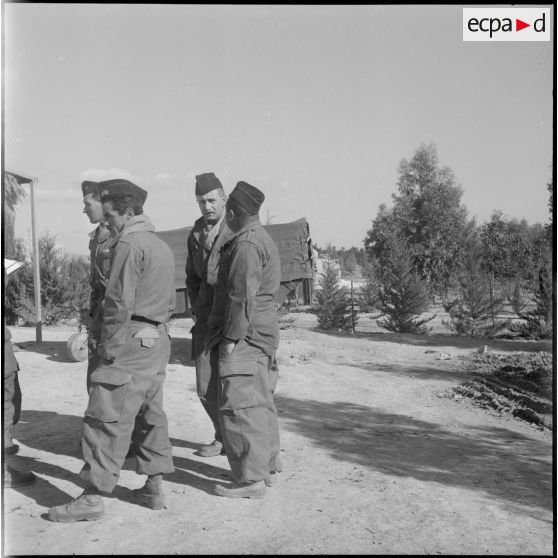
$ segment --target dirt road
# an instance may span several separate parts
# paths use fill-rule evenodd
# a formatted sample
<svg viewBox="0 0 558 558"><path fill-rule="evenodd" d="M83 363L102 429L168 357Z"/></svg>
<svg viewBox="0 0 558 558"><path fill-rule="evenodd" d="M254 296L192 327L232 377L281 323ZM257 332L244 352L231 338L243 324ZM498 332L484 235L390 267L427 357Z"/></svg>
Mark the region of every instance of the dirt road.
<svg viewBox="0 0 558 558"><path fill-rule="evenodd" d="M310 330L311 316L296 315L296 328L284 329L279 353L280 377L276 398L280 419L284 468L278 486L268 489L264 500L229 500L212 495L215 484L226 481L228 466L225 456L207 459L194 455L198 446L213 439L209 421L196 397L194 368L189 359L189 320L176 321L172 328L173 350L164 391L176 472L166 477L168 509L156 512L130 503L130 491L141 486L146 478L135 474L133 459L127 460L117 489L105 502L107 514L102 521L60 525L46 520L47 509L81 493L79 435L86 400L85 377L86 363L68 363L63 350L72 329L45 328L41 347L33 343L34 329L11 328L15 342L24 347L16 354L22 370L23 414L15 434L21 449L18 459L40 477L34 486L4 491L4 554L334 554L349 553L390 554L552 554L553 520L552 495L552 433L475 407L469 403L438 396L466 379L453 360L441 360L440 355L461 355L477 349L479 342L440 336L408 336L374 333L355 337L327 335ZM517 344L502 341L488 345L491 351L517 350ZM551 350L550 344L523 344L521 350Z"/></svg>

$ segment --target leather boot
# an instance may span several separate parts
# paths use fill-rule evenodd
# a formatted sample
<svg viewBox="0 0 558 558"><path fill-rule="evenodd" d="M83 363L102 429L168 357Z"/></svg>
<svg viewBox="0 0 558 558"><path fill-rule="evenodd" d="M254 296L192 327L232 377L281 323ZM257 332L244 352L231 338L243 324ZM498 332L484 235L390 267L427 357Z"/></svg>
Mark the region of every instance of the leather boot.
<svg viewBox="0 0 558 558"><path fill-rule="evenodd" d="M64 505L49 508L48 516L50 520L55 522L70 523L78 521L91 521L101 519L105 513L103 501L101 495L93 487L87 487L82 494L77 498Z"/></svg>
<svg viewBox="0 0 558 558"><path fill-rule="evenodd" d="M165 507L164 496L162 485L162 474L149 476L145 484L142 488L133 491L134 499L138 504L145 505L154 510L159 510Z"/></svg>
<svg viewBox="0 0 558 558"><path fill-rule="evenodd" d="M245 498L260 499L265 496L265 490L266 486L264 481L256 481L258 482L246 483L242 483L238 484L233 482L229 486L217 485L214 491L217 495L230 498Z"/></svg>
<svg viewBox="0 0 558 558"><path fill-rule="evenodd" d="M219 440L214 440L211 444L202 446L197 453L199 456L206 457L212 457L220 455L225 455L225 451L222 442L218 441Z"/></svg>

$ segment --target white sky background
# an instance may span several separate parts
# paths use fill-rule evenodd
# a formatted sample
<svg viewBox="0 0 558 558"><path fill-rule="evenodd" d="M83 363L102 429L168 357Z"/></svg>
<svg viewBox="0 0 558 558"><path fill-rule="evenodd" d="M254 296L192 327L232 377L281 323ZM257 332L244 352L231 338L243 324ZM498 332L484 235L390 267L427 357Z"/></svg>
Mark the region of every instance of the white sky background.
<svg viewBox="0 0 558 558"><path fill-rule="evenodd" d="M553 42L462 42L462 6L217 6L212 5L4 4L4 167L37 177L37 232L54 232L67 251L86 254L91 225L82 211L80 182L84 179L131 178L150 192L144 209L159 231L188 226L200 215L194 197L194 175L213 170L229 193L239 179L261 188L267 196L261 211L262 220L270 213L275 224L306 216L317 245L360 246L380 203L391 205L401 158L410 159L421 142L436 142L441 165L451 166L464 190L463 202L481 223L497 208L506 215L544 224L548 217L546 184L552 177ZM30 230L29 201L18 206L15 235L27 238Z"/></svg>

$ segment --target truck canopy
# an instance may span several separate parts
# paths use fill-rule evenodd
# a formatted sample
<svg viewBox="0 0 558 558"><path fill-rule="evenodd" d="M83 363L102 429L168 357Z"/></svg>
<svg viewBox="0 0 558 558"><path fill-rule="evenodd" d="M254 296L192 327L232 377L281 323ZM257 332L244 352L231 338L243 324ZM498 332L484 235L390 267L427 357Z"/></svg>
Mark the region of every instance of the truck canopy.
<svg viewBox="0 0 558 558"><path fill-rule="evenodd" d="M313 266L309 225L305 218L301 218L295 221L287 223L265 225L264 227L276 244L280 255L281 263L281 288L279 298L281 302L298 287L300 283L306 280L311 281L313 277ZM174 254L175 262L175 287L177 291L184 291L186 287L186 279L187 239L193 227L186 227L178 229L163 231L157 231L156 234L169 245ZM179 311L185 311L181 306Z"/></svg>

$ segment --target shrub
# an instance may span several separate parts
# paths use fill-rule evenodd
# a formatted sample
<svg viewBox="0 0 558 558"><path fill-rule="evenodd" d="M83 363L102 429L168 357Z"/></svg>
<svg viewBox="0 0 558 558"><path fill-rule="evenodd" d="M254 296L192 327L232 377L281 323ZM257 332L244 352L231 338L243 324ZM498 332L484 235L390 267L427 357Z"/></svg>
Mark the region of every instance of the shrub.
<svg viewBox="0 0 558 558"><path fill-rule="evenodd" d="M538 339L551 338L553 331L553 323L552 310L553 306L552 293L552 272L550 264L548 262L544 267L540 268L539 273L538 282L534 292L532 301L535 303L535 308L529 311L525 311L526 306L519 285L516 285L512 295L509 300L513 310L523 322L518 324L513 324L510 329L524 337Z"/></svg>
<svg viewBox="0 0 558 558"><path fill-rule="evenodd" d="M39 262L41 286L41 308L42 322L46 325L53 325L64 319L75 318L79 317L79 308L89 305L89 263L88 258L81 256L68 256L56 242L56 237L47 232L39 238ZM35 294L32 265L29 264L15 274L10 287L11 306L12 320L16 321L20 320L27 326L34 325L36 317L35 306ZM20 253L18 259L24 259L24 254Z"/></svg>
<svg viewBox="0 0 558 558"><path fill-rule="evenodd" d="M443 307L450 316L450 321L443 320L444 325L454 329L458 335L481 336L492 336L505 327L509 325L509 321L499 321L494 319L494 315L503 308L503 299L491 296L490 281L487 272L482 269L482 261L479 251L473 248L466 255L460 268L459 279L459 292L458 297L451 301L443 301Z"/></svg>
<svg viewBox="0 0 558 558"><path fill-rule="evenodd" d="M378 295L380 300L378 309L384 316L376 322L379 326L390 331L402 333L416 333L423 334L431 330L424 325L434 319L436 315L418 320L418 316L428 310L431 301L424 284L412 269L412 259L409 249L400 241L394 240L391 244L389 260L383 271Z"/></svg>
<svg viewBox="0 0 558 558"><path fill-rule="evenodd" d="M315 298L316 302L315 307L315 312L318 318L318 328L324 330L335 329L343 331L352 331L353 325L357 321L357 317L352 313L350 295L346 288L341 285L337 272L333 266L326 264L322 276L322 280L320 288L316 290Z"/></svg>
<svg viewBox="0 0 558 558"><path fill-rule="evenodd" d="M372 264L368 264L367 266L363 267L364 283L361 288L358 298L358 302L361 312L372 312L378 305L380 301L379 294L380 284L376 276Z"/></svg>

